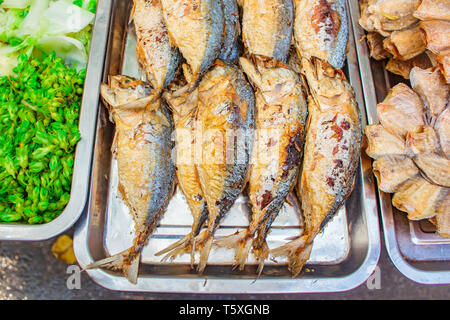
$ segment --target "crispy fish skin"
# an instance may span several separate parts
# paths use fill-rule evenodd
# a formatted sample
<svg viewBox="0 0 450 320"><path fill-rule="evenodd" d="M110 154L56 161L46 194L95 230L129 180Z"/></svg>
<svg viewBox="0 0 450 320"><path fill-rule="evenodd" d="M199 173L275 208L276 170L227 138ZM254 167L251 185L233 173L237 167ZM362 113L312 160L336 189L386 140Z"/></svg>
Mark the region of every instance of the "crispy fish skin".
<svg viewBox="0 0 450 320"><path fill-rule="evenodd" d="M137 56L138 60L145 70L148 79L154 88L159 91L166 87L174 78L181 59L181 55L176 47L172 45L169 39L167 28L163 19L162 8L160 0L134 0L134 5L130 21L134 20L137 40Z"/></svg>
<svg viewBox="0 0 450 320"><path fill-rule="evenodd" d="M120 76L112 78L110 86L102 83L101 90L102 98L107 105L116 125L116 131L114 147L113 151L117 160L119 179L118 190L134 219L136 233L132 247L111 257L93 263L87 266L88 269L102 267L117 269L121 270L130 282L135 284L137 280L140 252L152 234L164 212L173 193L175 177L175 167L171 159L171 154L173 146L171 135L173 128L171 117L166 107L154 92L151 100L145 98L148 91L142 89L144 84L140 81Z"/></svg>
<svg viewBox="0 0 450 320"><path fill-rule="evenodd" d="M231 63L236 62L240 54L238 44L238 38L240 33L239 12L238 6L236 0L222 0L223 5L224 17L225 28L224 29L224 36L223 47L218 57L221 60L227 63Z"/></svg>
<svg viewBox="0 0 450 320"><path fill-rule="evenodd" d="M220 53L223 45L224 29L225 24L224 19L223 5L221 0L161 0L163 11L163 15L167 26L170 39L173 44L178 47L181 53L188 63L192 77L190 87L192 90L197 84L201 77L210 67L214 62Z"/></svg>
<svg viewBox="0 0 450 320"><path fill-rule="evenodd" d="M213 240L213 236L221 220L229 210L244 187L247 180L250 158L253 142L253 131L255 124L255 100L254 93L241 71L235 65L227 65L217 60L215 65L203 78L199 85L199 104L197 116L198 125L196 129L198 140L197 145L200 156L196 165L199 175L201 185L208 207L209 213L207 227L195 239L195 249L200 252L200 259L197 270L201 273L205 268Z"/></svg>
<svg viewBox="0 0 450 320"><path fill-rule="evenodd" d="M240 57L240 65L253 85L256 91L256 130L255 139L251 162L249 185L249 196L252 207L252 215L251 222L248 228L232 235L219 239L215 244L236 249L235 265L243 270L251 247L259 263L258 274L262 272L265 260L268 256L269 250L266 243L266 236L273 221L278 214L289 193L293 188L298 174L300 162L302 156L307 108L302 85L296 73L283 63L258 56L254 56L254 63L246 58Z"/></svg>
<svg viewBox="0 0 450 320"><path fill-rule="evenodd" d="M175 90L164 92L163 97L168 103L173 113L175 128L175 137L176 165L177 169L176 173L178 184L183 192L193 217L192 231L183 238L156 254L157 256L166 253L168 254L162 260L173 259L177 256L186 253L191 253L191 267L194 263L194 250L193 240L199 233L208 216L207 204L201 187L198 172L194 161L195 139L195 129L198 100L198 90L189 91L184 87Z"/></svg>
<svg viewBox="0 0 450 320"><path fill-rule="evenodd" d="M362 134L361 130L359 110L351 87L340 70L333 68L323 61L313 58L312 61L302 60L303 69L311 91L308 108L307 131L304 152L304 158L297 188L297 192L302 204L303 213L305 220L304 232L302 236L280 247L270 250L273 256L287 256L289 268L295 277L299 274L305 262L309 259L314 238L350 195L353 188L356 170L358 166Z"/></svg>
<svg viewBox="0 0 450 320"><path fill-rule="evenodd" d="M326 61L335 68L342 68L346 58L346 54L348 37L348 27L347 16L345 6L345 0L295 0L295 13L294 36L297 49L302 57L308 58L312 57L316 57Z"/></svg>
<svg viewBox="0 0 450 320"><path fill-rule="evenodd" d="M256 55L261 55L281 61L286 62L288 52L290 47L293 29L294 15L294 9L293 0L242 0L243 9L242 26L242 35L244 44L249 54Z"/></svg>

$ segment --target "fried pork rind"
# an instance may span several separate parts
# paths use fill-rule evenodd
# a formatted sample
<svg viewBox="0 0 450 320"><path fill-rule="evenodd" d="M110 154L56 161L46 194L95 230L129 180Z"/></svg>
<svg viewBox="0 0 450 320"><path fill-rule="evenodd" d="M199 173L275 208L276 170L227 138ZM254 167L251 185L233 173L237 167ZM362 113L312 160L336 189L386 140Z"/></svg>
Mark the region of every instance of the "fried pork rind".
<svg viewBox="0 0 450 320"><path fill-rule="evenodd" d="M396 192L392 198L392 202L395 207L400 210L408 213L408 219L413 220L420 220L430 218L436 216L442 201L448 192L448 188L441 187L431 183L421 177L419 177L406 183Z"/></svg>
<svg viewBox="0 0 450 320"><path fill-rule="evenodd" d="M423 53L426 49L426 43L424 35L419 26L417 24L409 28L392 32L390 36L384 39L383 44L383 48L392 55L394 59L404 60L408 60L413 58Z"/></svg>
<svg viewBox="0 0 450 320"><path fill-rule="evenodd" d="M450 109L447 108L447 109L443 111L441 115L439 117L435 125L435 129L439 139L440 145L443 151L447 158L450 158Z"/></svg>
<svg viewBox="0 0 450 320"><path fill-rule="evenodd" d="M374 159L378 159L384 156L406 156L406 145L404 139L401 137L391 133L384 128L381 124L376 124L374 125L369 125L365 127L365 134L368 139L368 146L366 150L367 155Z"/></svg>
<svg viewBox="0 0 450 320"><path fill-rule="evenodd" d="M422 0L418 8L413 14L413 16L421 20L450 20L450 0Z"/></svg>
<svg viewBox="0 0 450 320"><path fill-rule="evenodd" d="M428 20L426 21L422 21L419 23L420 27L424 32L427 45L427 49L434 53L438 54L449 49L450 47L450 21L438 20Z"/></svg>
<svg viewBox="0 0 450 320"><path fill-rule="evenodd" d="M449 238L450 238L450 194L449 190L447 190L447 194L443 201L442 201L438 211L438 213L435 218L436 220L437 233L444 237Z"/></svg>
<svg viewBox="0 0 450 320"><path fill-rule="evenodd" d="M423 69L414 66L410 73L410 80L413 90L419 94L423 100L432 117L437 118L445 108L448 102L449 91L450 87L446 83L441 73L437 68Z"/></svg>
<svg viewBox="0 0 450 320"><path fill-rule="evenodd" d="M367 31L375 31L384 36L388 36L391 31L401 30L410 26L419 20L413 15L419 4L419 0L369 0L361 5L361 17L359 21L360 25Z"/></svg>
<svg viewBox="0 0 450 320"><path fill-rule="evenodd" d="M409 79L410 71L415 67L419 67L425 69L432 67L432 63L427 53L423 53L413 58L408 60L402 60L390 58L386 66L386 70L387 70L393 73L401 76L405 79Z"/></svg>
<svg viewBox="0 0 450 320"><path fill-rule="evenodd" d="M370 53L370 56L376 60L382 60L391 57L391 55L388 51L387 52L383 46L383 40L385 39L383 36L376 32L369 32L366 37Z"/></svg>
<svg viewBox="0 0 450 320"><path fill-rule="evenodd" d="M450 187L450 160L444 156L436 153L425 153L414 157L414 161L430 181L438 185L446 187Z"/></svg>
<svg viewBox="0 0 450 320"><path fill-rule="evenodd" d="M411 220L433 219L439 234L444 237L450 237L449 226L450 215L448 195L450 190L450 110L447 105L449 99L448 88L436 67L426 70L415 68L411 74L412 82L417 93L406 85L401 83L392 88L383 102L377 106L378 115L381 123L367 126L365 132L368 142L366 153L374 159L373 168L380 190L384 192L393 193L392 202L395 207L406 212Z"/></svg>
<svg viewBox="0 0 450 320"><path fill-rule="evenodd" d="M383 157L373 162L373 171L377 178L378 182L379 189L385 192L392 193L397 191L401 185L402 185L407 181L419 175L419 171L415 164L410 158L402 157Z"/></svg>
<svg viewBox="0 0 450 320"><path fill-rule="evenodd" d="M434 130L431 126L425 126L422 132L413 133L409 132L406 137L406 143L408 148L408 152L411 157L417 156L421 154L430 153L435 153L439 152L439 142L436 134Z"/></svg>
<svg viewBox="0 0 450 320"><path fill-rule="evenodd" d="M410 88L406 84L400 83L393 87L383 102L377 105L377 110L378 116L383 127L390 132L404 137L409 132L420 132L425 124L424 119L424 106L420 97Z"/></svg>
<svg viewBox="0 0 450 320"><path fill-rule="evenodd" d="M436 59L439 67L445 79L447 84L449 84L450 82L450 49L444 51L437 54L436 55Z"/></svg>

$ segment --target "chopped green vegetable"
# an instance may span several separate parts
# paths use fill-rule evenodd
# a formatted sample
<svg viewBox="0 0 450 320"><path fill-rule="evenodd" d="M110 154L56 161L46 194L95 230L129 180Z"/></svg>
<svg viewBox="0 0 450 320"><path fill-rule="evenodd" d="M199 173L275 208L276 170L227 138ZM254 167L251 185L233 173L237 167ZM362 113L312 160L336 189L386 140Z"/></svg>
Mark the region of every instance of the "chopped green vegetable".
<svg viewBox="0 0 450 320"><path fill-rule="evenodd" d="M0 5L0 75L10 75L17 64L17 56L24 53L30 56L36 52L44 51L48 54L55 51L57 56L62 57L67 64L71 64L80 69L85 68L90 44L90 38L97 5L97 1L87 0L82 1L60 0L5 0Z"/></svg>
<svg viewBox="0 0 450 320"><path fill-rule="evenodd" d="M66 65L62 58L56 57L55 53L48 55L44 53L41 58L36 57L29 59L27 55L22 54L17 57L18 64L13 73L17 75L0 77L0 222L37 224L51 221L61 213L69 201L74 161L74 151L80 136L78 121L85 75L85 70L78 71Z"/></svg>

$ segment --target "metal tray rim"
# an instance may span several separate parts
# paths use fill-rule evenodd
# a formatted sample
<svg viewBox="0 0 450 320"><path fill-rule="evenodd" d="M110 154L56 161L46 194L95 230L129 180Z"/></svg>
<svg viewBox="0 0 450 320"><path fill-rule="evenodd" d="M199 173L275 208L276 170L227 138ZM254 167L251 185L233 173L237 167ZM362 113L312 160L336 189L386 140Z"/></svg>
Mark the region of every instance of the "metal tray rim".
<svg viewBox="0 0 450 320"><path fill-rule="evenodd" d="M375 178L374 183L377 187L377 199L379 203L382 224L386 248L389 256L392 262L401 273L409 279L422 284L450 284L450 271L426 271L418 269L408 263L401 253L397 241L397 237L394 226L394 221L392 207L390 200L388 202L386 195L378 189L378 185ZM368 123L371 124L378 121L376 110L377 103L375 89L370 61L369 50L366 41L358 41L365 35L365 31L360 27L358 22L360 15L359 0L350 0L349 4L351 11L352 26L355 32L356 46L361 75L361 79L368 118Z"/></svg>
<svg viewBox="0 0 450 320"><path fill-rule="evenodd" d="M111 1L99 1L95 18L88 61L87 71L80 115L79 126L82 138L76 147L70 200L63 212L55 219L48 223L40 225L0 224L0 240L31 241L47 240L63 232L72 226L78 219L82 213L88 197L89 184L93 149L93 142L94 138L98 107L96 100L98 100L99 89L103 68L111 8ZM97 86L91 84L98 84Z"/></svg>

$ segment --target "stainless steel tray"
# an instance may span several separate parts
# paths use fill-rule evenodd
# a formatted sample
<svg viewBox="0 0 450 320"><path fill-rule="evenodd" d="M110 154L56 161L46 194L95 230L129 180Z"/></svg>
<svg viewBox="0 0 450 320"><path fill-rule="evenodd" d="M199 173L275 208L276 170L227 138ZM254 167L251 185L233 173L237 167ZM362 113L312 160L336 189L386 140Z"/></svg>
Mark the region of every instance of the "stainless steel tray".
<svg viewBox="0 0 450 320"><path fill-rule="evenodd" d="M0 240L24 240L35 241L48 239L63 232L74 224L82 213L86 203L88 195L90 172L91 166L98 107L99 84L102 78L102 74L109 27L109 23L112 1L99 1L98 3L96 16L94 24L86 76L79 121L79 127L81 138L76 147L72 180L70 200L63 212L55 219L48 223L40 225L0 224Z"/></svg>
<svg viewBox="0 0 450 320"><path fill-rule="evenodd" d="M450 284L450 239L443 238L436 234L433 226L426 221L409 221L405 213L401 212L392 206L391 195L378 190L378 197L380 205L383 229L387 250L390 257L397 269L407 277L416 282L427 284ZM356 42L356 47L361 74L362 84L366 106L368 124L379 123L376 109L377 103L382 101L391 87L403 79L390 73L384 67L384 62L378 62L370 58L366 41L361 40L366 32L359 25L360 10L358 0L350 0L349 5Z"/></svg>
<svg viewBox="0 0 450 320"><path fill-rule="evenodd" d="M132 285L118 273L106 270L88 270L89 275L100 285L114 290L160 292L219 293L267 293L344 291L354 288L366 280L375 268L379 257L380 247L376 198L369 158L363 157L357 176L354 192L344 206L316 239L308 264L298 278L292 278L283 260L276 262L268 261L260 278L255 282L256 267L251 259L243 272L232 270L233 251L213 248L205 272L201 275L190 269L189 256L183 256L171 263L162 263L153 254L189 232L192 219L182 193L178 190L172 199L159 227L143 251L137 285ZM107 112L102 105L99 114L88 210L77 226L74 238L74 249L79 263L83 267L94 261L118 252L130 246L134 234L133 223L126 207L117 196L117 174L116 163L110 153L114 127L108 120ZM134 26L128 24L128 14L131 8L126 2L115 2L113 10L113 20L104 78L109 74L124 74L137 77L141 76L136 59ZM295 196L291 196L275 221L268 237L268 247L278 246L300 233L299 210ZM216 235L222 236L247 226L248 201L245 195L241 195L220 225ZM365 121L364 105L352 32L351 34L347 73L354 88Z"/></svg>

